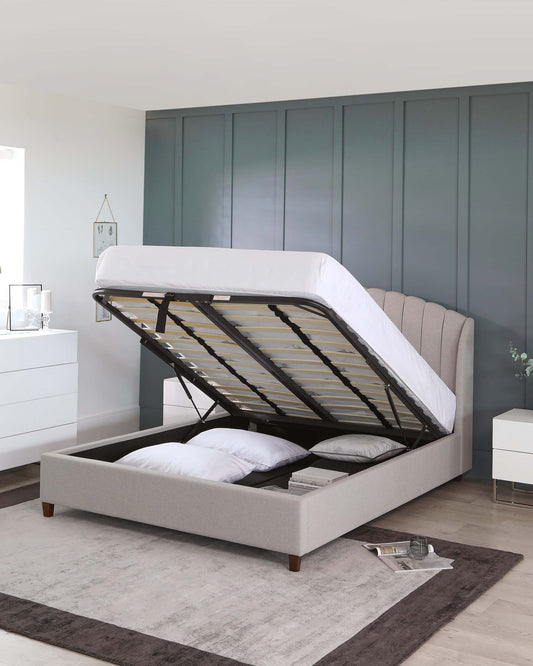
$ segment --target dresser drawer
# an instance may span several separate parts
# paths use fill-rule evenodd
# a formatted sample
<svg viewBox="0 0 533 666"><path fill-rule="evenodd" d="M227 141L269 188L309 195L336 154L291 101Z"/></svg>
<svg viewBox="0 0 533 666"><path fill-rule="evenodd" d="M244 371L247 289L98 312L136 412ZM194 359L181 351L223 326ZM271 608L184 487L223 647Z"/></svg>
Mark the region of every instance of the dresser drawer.
<svg viewBox="0 0 533 666"><path fill-rule="evenodd" d="M7 437L22 433L49 428L68 423L75 423L77 419L77 393L45 398L0 406L0 438Z"/></svg>
<svg viewBox="0 0 533 666"><path fill-rule="evenodd" d="M77 438L77 423L68 424L16 435L10 437L0 438L0 470L7 469L39 461L42 453L63 449L76 444Z"/></svg>
<svg viewBox="0 0 533 666"><path fill-rule="evenodd" d="M77 332L71 331L52 332L46 333L30 333L10 335L0 338L0 372L6 372L22 370L60 364L77 363Z"/></svg>
<svg viewBox="0 0 533 666"><path fill-rule="evenodd" d="M504 481L513 481L518 483L533 484L533 454L524 453L497 449L493 449L493 478Z"/></svg>
<svg viewBox="0 0 533 666"><path fill-rule="evenodd" d="M60 365L9 372L0 373L0 405L26 401L61 395L76 393L78 384L78 363L69 363L71 364Z"/></svg>

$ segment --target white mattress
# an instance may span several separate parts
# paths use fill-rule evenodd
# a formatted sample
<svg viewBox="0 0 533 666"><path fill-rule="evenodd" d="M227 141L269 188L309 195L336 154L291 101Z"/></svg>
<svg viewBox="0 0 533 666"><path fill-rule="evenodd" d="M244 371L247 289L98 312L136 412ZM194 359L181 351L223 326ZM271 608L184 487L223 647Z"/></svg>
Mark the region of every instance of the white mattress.
<svg viewBox="0 0 533 666"><path fill-rule="evenodd" d="M455 396L441 379L411 345L359 282L336 260L324 253L194 247L126 246L109 247L99 258L96 273L96 287L162 292L175 291L190 293L265 295L308 298L322 303L335 311L374 353L380 362L384 364L424 412L430 415L448 434L453 430L456 402Z"/></svg>

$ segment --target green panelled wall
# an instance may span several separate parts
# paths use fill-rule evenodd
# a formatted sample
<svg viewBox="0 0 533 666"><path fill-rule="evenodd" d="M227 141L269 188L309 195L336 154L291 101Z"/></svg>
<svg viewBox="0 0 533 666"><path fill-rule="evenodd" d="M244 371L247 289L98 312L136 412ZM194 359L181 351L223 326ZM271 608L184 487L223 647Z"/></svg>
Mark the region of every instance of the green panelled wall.
<svg viewBox="0 0 533 666"><path fill-rule="evenodd" d="M509 341L533 354L533 255L532 210L533 148L532 83L206 108L157 111L147 113L144 243L152 244L200 245L324 251L339 259L364 285L393 289L432 300L470 315L476 320L474 455L474 474L490 477L492 416L513 407L533 407L533 392L527 382L516 379L508 351ZM171 376L164 365L143 352L141 364L141 405L145 427L161 420L162 377Z"/></svg>

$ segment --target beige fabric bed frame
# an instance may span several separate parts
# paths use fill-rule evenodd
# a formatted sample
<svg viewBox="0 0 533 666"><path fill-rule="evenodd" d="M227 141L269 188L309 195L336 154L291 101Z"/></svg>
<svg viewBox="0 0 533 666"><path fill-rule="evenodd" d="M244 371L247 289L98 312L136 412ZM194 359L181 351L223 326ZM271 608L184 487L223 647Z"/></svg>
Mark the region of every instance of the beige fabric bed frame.
<svg viewBox="0 0 533 666"><path fill-rule="evenodd" d="M457 405L454 432L325 487L301 496L270 492L258 488L208 481L187 477L176 477L147 470L116 465L99 460L77 457L72 454L125 440L124 436L44 454L41 460L41 495L44 516L52 516L55 504L239 543L288 554L290 570L299 571L302 556L359 526L461 475L471 468L472 450L473 365L473 320L439 305L395 292L371 289L370 293L412 344L456 395ZM129 442L152 434L167 433L171 436L172 429L163 427L128 435Z"/></svg>

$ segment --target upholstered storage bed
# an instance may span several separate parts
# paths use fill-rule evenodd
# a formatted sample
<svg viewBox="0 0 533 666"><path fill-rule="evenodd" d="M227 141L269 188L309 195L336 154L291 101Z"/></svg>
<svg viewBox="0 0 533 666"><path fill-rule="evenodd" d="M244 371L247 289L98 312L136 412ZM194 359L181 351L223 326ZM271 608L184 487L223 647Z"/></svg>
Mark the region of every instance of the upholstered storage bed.
<svg viewBox="0 0 533 666"><path fill-rule="evenodd" d="M51 516L57 504L287 553L291 570L300 570L300 557L350 530L462 474L471 467L473 321L436 304L380 289L365 289L331 257L317 253L189 248L137 247L120 246L107 250L99 260L94 298L140 337L140 342L224 408L228 416L174 428L163 427L46 454L41 458L41 496L45 515ZM257 486L223 483L114 464L121 456L142 447L168 441L186 441L194 434L220 425L283 436L307 448L324 439L349 432L383 435L409 447L403 454L373 465L356 467L348 477L301 496L264 490L270 479L256 481ZM330 466L310 456L300 466ZM282 467L275 480L288 478Z"/></svg>

